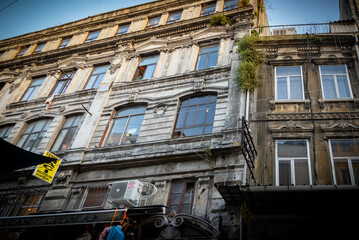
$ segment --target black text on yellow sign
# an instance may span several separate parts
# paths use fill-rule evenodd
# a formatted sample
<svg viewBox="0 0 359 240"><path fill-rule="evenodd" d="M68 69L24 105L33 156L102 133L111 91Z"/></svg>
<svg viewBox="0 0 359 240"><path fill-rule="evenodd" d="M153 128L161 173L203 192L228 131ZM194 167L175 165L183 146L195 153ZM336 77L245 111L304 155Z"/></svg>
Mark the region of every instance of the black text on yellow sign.
<svg viewBox="0 0 359 240"><path fill-rule="evenodd" d="M33 176L38 177L38 178L51 184L52 181L56 173L61 162L61 159L55 155L47 151L44 153L44 157L45 156L56 159L55 161L38 165L33 174Z"/></svg>

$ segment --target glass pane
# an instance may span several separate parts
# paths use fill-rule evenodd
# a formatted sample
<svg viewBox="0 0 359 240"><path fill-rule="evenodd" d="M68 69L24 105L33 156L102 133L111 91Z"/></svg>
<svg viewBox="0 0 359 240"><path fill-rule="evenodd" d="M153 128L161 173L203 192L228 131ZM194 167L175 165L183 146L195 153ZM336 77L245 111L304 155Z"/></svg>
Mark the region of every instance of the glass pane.
<svg viewBox="0 0 359 240"><path fill-rule="evenodd" d="M190 98L189 103L190 105L194 105L206 103L208 102L208 96L202 96L200 97L194 97Z"/></svg>
<svg viewBox="0 0 359 240"><path fill-rule="evenodd" d="M75 127L73 127L69 129L65 137L61 146L61 149L69 149L71 147L71 143L73 139L77 128Z"/></svg>
<svg viewBox="0 0 359 240"><path fill-rule="evenodd" d="M68 130L69 129L64 129L66 130L61 130L58 136L57 137L57 138L54 145L53 144L52 150L55 151L62 149L64 148L61 145L63 141L63 140L65 137Z"/></svg>
<svg viewBox="0 0 359 240"><path fill-rule="evenodd" d="M72 116L72 117L67 118L63 126L63 128L66 128L72 126L73 123L76 118L76 116Z"/></svg>
<svg viewBox="0 0 359 240"><path fill-rule="evenodd" d="M177 121L176 128L182 128L184 124L185 115L186 111L186 108L181 108L179 113L178 116Z"/></svg>
<svg viewBox="0 0 359 240"><path fill-rule="evenodd" d="M347 98L351 97L349 88L348 83L346 76L337 76L337 83L338 85L340 98Z"/></svg>
<svg viewBox="0 0 359 240"><path fill-rule="evenodd" d="M359 140L331 140L331 145L332 149L333 157L350 157L359 156Z"/></svg>
<svg viewBox="0 0 359 240"><path fill-rule="evenodd" d="M119 117L131 115L144 114L146 110L146 107L144 106L140 106L138 107L131 107L123 109L119 111L118 110L117 117Z"/></svg>
<svg viewBox="0 0 359 240"><path fill-rule="evenodd" d="M201 70L206 68L206 64L207 54L202 54L204 55L199 55L198 57L197 64L197 68L195 69L200 70Z"/></svg>
<svg viewBox="0 0 359 240"><path fill-rule="evenodd" d="M209 107L207 115L206 124L213 124L214 120L216 107L216 103L212 103L208 105L210 106Z"/></svg>
<svg viewBox="0 0 359 240"><path fill-rule="evenodd" d="M279 185L290 185L291 183L291 170L290 161L279 161Z"/></svg>
<svg viewBox="0 0 359 240"><path fill-rule="evenodd" d="M92 73L93 74L106 73L107 69L108 69L108 65L103 65L105 66L99 66L94 69Z"/></svg>
<svg viewBox="0 0 359 240"><path fill-rule="evenodd" d="M277 148L278 159L279 158L298 157L307 157L307 148L306 141L277 141L278 150Z"/></svg>
<svg viewBox="0 0 359 240"><path fill-rule="evenodd" d="M36 122L35 123L34 130L33 128L32 132L36 132L41 131L44 126L46 122L46 119L42 119L44 120L40 120Z"/></svg>
<svg viewBox="0 0 359 240"><path fill-rule="evenodd" d="M176 12L178 13L174 13L170 14L168 21L168 23L173 23L179 21L181 17L182 12Z"/></svg>
<svg viewBox="0 0 359 240"><path fill-rule="evenodd" d="M182 193L183 187L183 183L177 183L174 185L173 192L176 193Z"/></svg>
<svg viewBox="0 0 359 240"><path fill-rule="evenodd" d="M120 26L118 31L117 34L117 35L121 35L127 33L130 25L125 25L127 26Z"/></svg>
<svg viewBox="0 0 359 240"><path fill-rule="evenodd" d="M204 123L205 113L206 115L207 106L205 105L201 105L198 107L197 114L196 123L195 123L196 125L200 125Z"/></svg>
<svg viewBox="0 0 359 240"><path fill-rule="evenodd" d="M187 126L191 126L195 124L194 123L196 112L196 107L194 106L188 108L186 123L185 125Z"/></svg>
<svg viewBox="0 0 359 240"><path fill-rule="evenodd" d="M204 134L208 134L212 133L213 126L207 126L206 125Z"/></svg>
<svg viewBox="0 0 359 240"><path fill-rule="evenodd" d="M325 99L337 98L337 96L335 88L334 77L332 76L322 76L323 90L324 91L323 94Z"/></svg>
<svg viewBox="0 0 359 240"><path fill-rule="evenodd" d="M130 119L126 130L126 134L123 137L122 143L135 143L139 134L142 123L144 116L145 115L137 115L139 116L134 116L130 117Z"/></svg>
<svg viewBox="0 0 359 240"><path fill-rule="evenodd" d="M209 57L208 61L207 68L213 67L217 65L217 52L213 52L215 53L210 53L208 57Z"/></svg>
<svg viewBox="0 0 359 240"><path fill-rule="evenodd" d="M290 77L290 90L291 98L292 100L297 99L303 99L302 85L301 81L301 77L292 77L294 76Z"/></svg>
<svg viewBox="0 0 359 240"><path fill-rule="evenodd" d="M320 66L321 74L346 74L346 72L345 65L329 65L325 66Z"/></svg>
<svg viewBox="0 0 359 240"><path fill-rule="evenodd" d="M335 171L337 184L340 185L347 185L351 184L349 172L348 165L348 163L346 159L337 159L335 160L334 161Z"/></svg>
<svg viewBox="0 0 359 240"><path fill-rule="evenodd" d="M23 148L24 143L26 139L28 136L29 135L22 135L16 145L19 147Z"/></svg>
<svg viewBox="0 0 359 240"><path fill-rule="evenodd" d="M63 81L58 81L56 86L52 94L54 95L55 94L59 94L63 93L61 91L65 84L65 82Z"/></svg>
<svg viewBox="0 0 359 240"><path fill-rule="evenodd" d="M308 161L306 160L295 160L295 184L298 185L309 185L309 176L308 165Z"/></svg>
<svg viewBox="0 0 359 240"><path fill-rule="evenodd" d="M181 199L181 194L174 194L172 195L171 204L179 204Z"/></svg>
<svg viewBox="0 0 359 240"><path fill-rule="evenodd" d="M301 75L300 66L286 66L282 67L276 67L276 76L287 76L294 75L296 76Z"/></svg>
<svg viewBox="0 0 359 240"><path fill-rule="evenodd" d="M148 79L152 78L156 65L157 64L151 64L153 65L149 65L147 66L142 79Z"/></svg>
<svg viewBox="0 0 359 240"><path fill-rule="evenodd" d="M184 194L183 200L183 204L190 204L192 200L192 197L193 193L192 192Z"/></svg>
<svg viewBox="0 0 359 240"><path fill-rule="evenodd" d="M200 50L199 54L214 52L218 52L218 45L213 45L209 46L205 46L200 48Z"/></svg>
<svg viewBox="0 0 359 240"><path fill-rule="evenodd" d="M181 213L185 213L189 214L190 212L190 204L183 204L182 207Z"/></svg>
<svg viewBox="0 0 359 240"><path fill-rule="evenodd" d="M34 88L32 87L30 87L26 92L21 99L21 101L30 100L33 98L31 96L35 95L33 94Z"/></svg>
<svg viewBox="0 0 359 240"><path fill-rule="evenodd" d="M353 172L354 176L355 184L359 184L359 160L352 160L352 164Z"/></svg>
<svg viewBox="0 0 359 240"><path fill-rule="evenodd" d="M123 132L127 122L128 118L126 117L127 118L116 119L113 126L111 133L108 139L107 144L109 146L119 145L122 135Z"/></svg>
<svg viewBox="0 0 359 240"><path fill-rule="evenodd" d="M198 128L193 128L185 129L183 130L183 134L184 138L186 136L192 136L199 135L203 134L203 127L196 127Z"/></svg>
<svg viewBox="0 0 359 240"><path fill-rule="evenodd" d="M93 76L92 75L89 79L87 84L86 85L85 89L86 89L95 88L93 87L95 82L97 78L97 75Z"/></svg>
<svg viewBox="0 0 359 240"><path fill-rule="evenodd" d="M287 81L287 78L280 77L278 78L277 79L277 99L279 100L288 99Z"/></svg>

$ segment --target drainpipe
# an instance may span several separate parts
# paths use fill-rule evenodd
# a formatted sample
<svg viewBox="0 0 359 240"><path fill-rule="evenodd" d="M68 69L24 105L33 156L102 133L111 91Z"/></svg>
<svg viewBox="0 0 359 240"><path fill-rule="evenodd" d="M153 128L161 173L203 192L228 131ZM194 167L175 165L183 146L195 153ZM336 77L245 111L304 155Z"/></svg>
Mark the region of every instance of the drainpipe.
<svg viewBox="0 0 359 240"><path fill-rule="evenodd" d="M247 89L246 94L246 107L245 116L245 120L248 121L249 117L249 92Z"/></svg>
<svg viewBox="0 0 359 240"><path fill-rule="evenodd" d="M358 42L358 38L357 34L354 34L355 40L355 46L357 57L358 61L359 59L359 53Z"/></svg>

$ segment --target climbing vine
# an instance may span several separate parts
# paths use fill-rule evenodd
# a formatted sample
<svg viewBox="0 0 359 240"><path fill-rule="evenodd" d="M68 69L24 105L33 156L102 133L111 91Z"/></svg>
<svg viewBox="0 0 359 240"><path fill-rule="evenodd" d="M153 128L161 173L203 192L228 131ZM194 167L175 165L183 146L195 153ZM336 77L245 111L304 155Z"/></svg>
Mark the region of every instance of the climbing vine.
<svg viewBox="0 0 359 240"><path fill-rule="evenodd" d="M263 55L258 51L256 46L256 42L259 41L259 37L257 33L253 32L250 36L248 35L244 36L238 43L237 53L238 53L242 61L240 65L237 70L238 77L240 88L245 91L252 91L259 86L259 74L258 72L260 64L263 62Z"/></svg>

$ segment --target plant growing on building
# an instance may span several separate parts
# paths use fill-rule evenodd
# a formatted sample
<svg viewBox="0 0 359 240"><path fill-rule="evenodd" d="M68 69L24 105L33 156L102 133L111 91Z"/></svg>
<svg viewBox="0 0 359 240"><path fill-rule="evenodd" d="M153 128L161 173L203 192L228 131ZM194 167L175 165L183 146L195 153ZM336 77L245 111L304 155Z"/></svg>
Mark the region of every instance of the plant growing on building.
<svg viewBox="0 0 359 240"><path fill-rule="evenodd" d="M213 26L218 26L222 25L223 26L228 24L231 25L235 23L235 20L232 18L230 18L223 14L219 13L219 14L212 15L209 25L212 27Z"/></svg>
<svg viewBox="0 0 359 240"><path fill-rule="evenodd" d="M245 7L249 5L250 0L240 0L238 4L239 7Z"/></svg>
<svg viewBox="0 0 359 240"><path fill-rule="evenodd" d="M245 91L252 91L259 86L259 75L258 71L261 62L263 62L263 58L262 54L257 51L256 42L259 41L259 37L257 33L253 32L250 36L248 35L244 36L241 41L238 42L237 52L242 60L242 62L238 68L237 71L240 88Z"/></svg>
<svg viewBox="0 0 359 240"><path fill-rule="evenodd" d="M211 163L215 162L212 158L213 155L212 154L210 146L209 146L202 148L202 151L201 151L204 156L203 157L206 162Z"/></svg>

